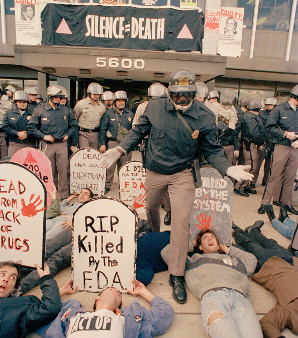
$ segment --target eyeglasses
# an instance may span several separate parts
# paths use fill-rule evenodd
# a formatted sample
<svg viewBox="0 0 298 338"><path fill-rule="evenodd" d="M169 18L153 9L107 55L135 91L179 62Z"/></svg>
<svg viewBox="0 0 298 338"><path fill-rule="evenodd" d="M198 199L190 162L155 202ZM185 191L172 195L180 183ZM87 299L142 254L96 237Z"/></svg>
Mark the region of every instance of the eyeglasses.
<svg viewBox="0 0 298 338"><path fill-rule="evenodd" d="M171 95L176 98L184 97L189 98L193 98L195 97L195 93L193 92L172 92Z"/></svg>

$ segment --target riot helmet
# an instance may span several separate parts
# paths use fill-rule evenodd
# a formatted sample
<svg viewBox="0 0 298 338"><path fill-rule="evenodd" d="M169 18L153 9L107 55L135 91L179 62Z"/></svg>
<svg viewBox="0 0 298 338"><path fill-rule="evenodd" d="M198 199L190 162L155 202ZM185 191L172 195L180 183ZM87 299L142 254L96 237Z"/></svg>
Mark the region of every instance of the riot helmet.
<svg viewBox="0 0 298 338"><path fill-rule="evenodd" d="M167 94L167 88L163 85L160 83L152 83L148 89L148 96L153 98L156 97L160 97Z"/></svg>
<svg viewBox="0 0 298 338"><path fill-rule="evenodd" d="M104 91L106 92L103 92L102 96L102 100L105 101L114 100L114 96L113 92L109 91Z"/></svg>
<svg viewBox="0 0 298 338"><path fill-rule="evenodd" d="M14 102L19 101L24 101L29 102L29 96L27 92L25 91L17 91L14 93L13 100Z"/></svg>
<svg viewBox="0 0 298 338"><path fill-rule="evenodd" d="M102 95L103 93L103 88L100 84L96 83L90 83L87 88L87 94L93 94Z"/></svg>
<svg viewBox="0 0 298 338"><path fill-rule="evenodd" d="M294 86L290 92L290 97L295 99L298 100L298 84Z"/></svg>
<svg viewBox="0 0 298 338"><path fill-rule="evenodd" d="M248 102L248 107L247 107L249 111L259 111L262 107L261 100L257 99L252 99L254 100L250 100L249 104Z"/></svg>
<svg viewBox="0 0 298 338"><path fill-rule="evenodd" d="M194 72L190 69L186 68L177 68L171 73L168 88L170 93L182 93L191 92L195 93L197 90L196 81Z"/></svg>

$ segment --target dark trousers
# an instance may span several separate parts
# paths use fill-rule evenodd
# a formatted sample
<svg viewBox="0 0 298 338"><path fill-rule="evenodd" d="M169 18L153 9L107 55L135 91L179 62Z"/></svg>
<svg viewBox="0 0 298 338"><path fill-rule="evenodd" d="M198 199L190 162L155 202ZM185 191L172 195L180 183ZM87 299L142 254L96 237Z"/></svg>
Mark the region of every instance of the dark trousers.
<svg viewBox="0 0 298 338"><path fill-rule="evenodd" d="M253 254L257 259L257 265L256 272L258 272L264 263L270 258L274 256L280 257L292 265L293 265L293 257L291 253L286 249L278 244L275 240L269 239L262 234L258 229L254 229L248 234L244 231L240 229L235 229L235 238L236 244L244 248L244 250Z"/></svg>

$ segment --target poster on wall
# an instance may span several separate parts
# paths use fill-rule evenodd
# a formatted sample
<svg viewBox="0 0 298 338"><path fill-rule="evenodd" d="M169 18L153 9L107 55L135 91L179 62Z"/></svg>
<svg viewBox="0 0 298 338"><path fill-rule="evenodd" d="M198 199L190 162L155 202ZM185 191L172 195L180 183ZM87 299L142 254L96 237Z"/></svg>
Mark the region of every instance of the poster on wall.
<svg viewBox="0 0 298 338"><path fill-rule="evenodd" d="M129 205L133 207L139 213L145 213L145 188L146 170L140 161L130 161L125 164L120 168L119 173L119 182L120 200Z"/></svg>
<svg viewBox="0 0 298 338"><path fill-rule="evenodd" d="M15 15L16 37L16 44L31 45L37 45L41 43L41 22L40 18L41 8L40 0L32 0L28 1L20 0L15 0Z"/></svg>
<svg viewBox="0 0 298 338"><path fill-rule="evenodd" d="M102 195L105 193L106 169L100 168L99 163L102 156L98 149L90 148L81 148L73 154L70 158L70 194L76 193L80 193L82 189L87 188L91 189L94 195Z"/></svg>
<svg viewBox="0 0 298 338"><path fill-rule="evenodd" d="M219 31L219 27L220 11L212 10L206 10L205 17L205 33L218 33Z"/></svg>
<svg viewBox="0 0 298 338"><path fill-rule="evenodd" d="M197 1L195 0L180 0L180 7L183 8L193 8L197 7Z"/></svg>
<svg viewBox="0 0 298 338"><path fill-rule="evenodd" d="M103 197L98 199L91 201L78 208L74 215L73 221L72 248L72 274L74 286L78 286L78 290L85 291L97 292L108 287L117 287L121 292L133 288L132 281L135 277L136 237L137 219L137 215L133 209L127 206L123 202L111 198Z"/></svg>
<svg viewBox="0 0 298 338"><path fill-rule="evenodd" d="M0 251L1 261L11 260L20 262L23 265L31 267L36 263L42 267L44 262L46 206L46 190L44 185L38 177L31 171L25 167L17 163L11 162L0 162L0 230L1 242Z"/></svg>
<svg viewBox="0 0 298 338"><path fill-rule="evenodd" d="M218 54L223 56L240 57L241 55L241 50L242 34L244 14L244 8L222 7L220 13L219 25L218 44Z"/></svg>
<svg viewBox="0 0 298 338"><path fill-rule="evenodd" d="M195 190L194 204L190 216L190 229L191 233L190 238L192 241L200 231L201 229L206 228L214 229L217 233L221 242L226 245L230 245L232 241L232 212L233 190L233 185L230 179L226 176L223 178L221 174L214 168L201 168L201 172L202 184L201 188Z"/></svg>

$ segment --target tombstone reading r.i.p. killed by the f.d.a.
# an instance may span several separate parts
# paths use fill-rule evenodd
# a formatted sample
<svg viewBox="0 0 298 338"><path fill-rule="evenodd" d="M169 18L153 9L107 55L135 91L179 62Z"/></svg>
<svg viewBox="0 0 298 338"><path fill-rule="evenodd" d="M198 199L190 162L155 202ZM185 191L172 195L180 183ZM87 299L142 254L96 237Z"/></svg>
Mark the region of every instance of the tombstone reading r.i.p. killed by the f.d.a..
<svg viewBox="0 0 298 338"><path fill-rule="evenodd" d="M100 196L105 193L106 169L101 169L98 163L101 158L102 154L97 149L91 148L81 148L70 157L70 193L80 193L83 188L90 188L94 195L98 195Z"/></svg>
<svg viewBox="0 0 298 338"><path fill-rule="evenodd" d="M19 262L23 265L33 267L35 263L39 264L42 268L44 260L46 205L46 190L44 185L37 175L25 167L17 163L11 162L0 162L0 243L0 261L5 261L10 260Z"/></svg>
<svg viewBox="0 0 298 338"><path fill-rule="evenodd" d="M230 245L232 240L232 211L233 189L233 185L231 181L227 176L223 178L221 174L215 168L201 168L201 172L202 184L201 188L195 190L194 204L190 216L190 228L191 234L190 238L192 241L202 228L210 228L215 230L219 237L221 243Z"/></svg>
<svg viewBox="0 0 298 338"><path fill-rule="evenodd" d="M73 222L72 257L72 273L74 286L78 286L79 290L97 292L111 286L118 288L121 292L133 288L132 281L135 277L136 236L137 220L137 214L131 207L127 206L122 202L112 198L104 197L89 202L78 208L74 215Z"/></svg>
<svg viewBox="0 0 298 338"><path fill-rule="evenodd" d="M120 168L119 173L119 183L120 199L125 203L135 208L138 213L145 213L145 186L144 186L146 175L146 170L140 161L130 161L125 164Z"/></svg>

